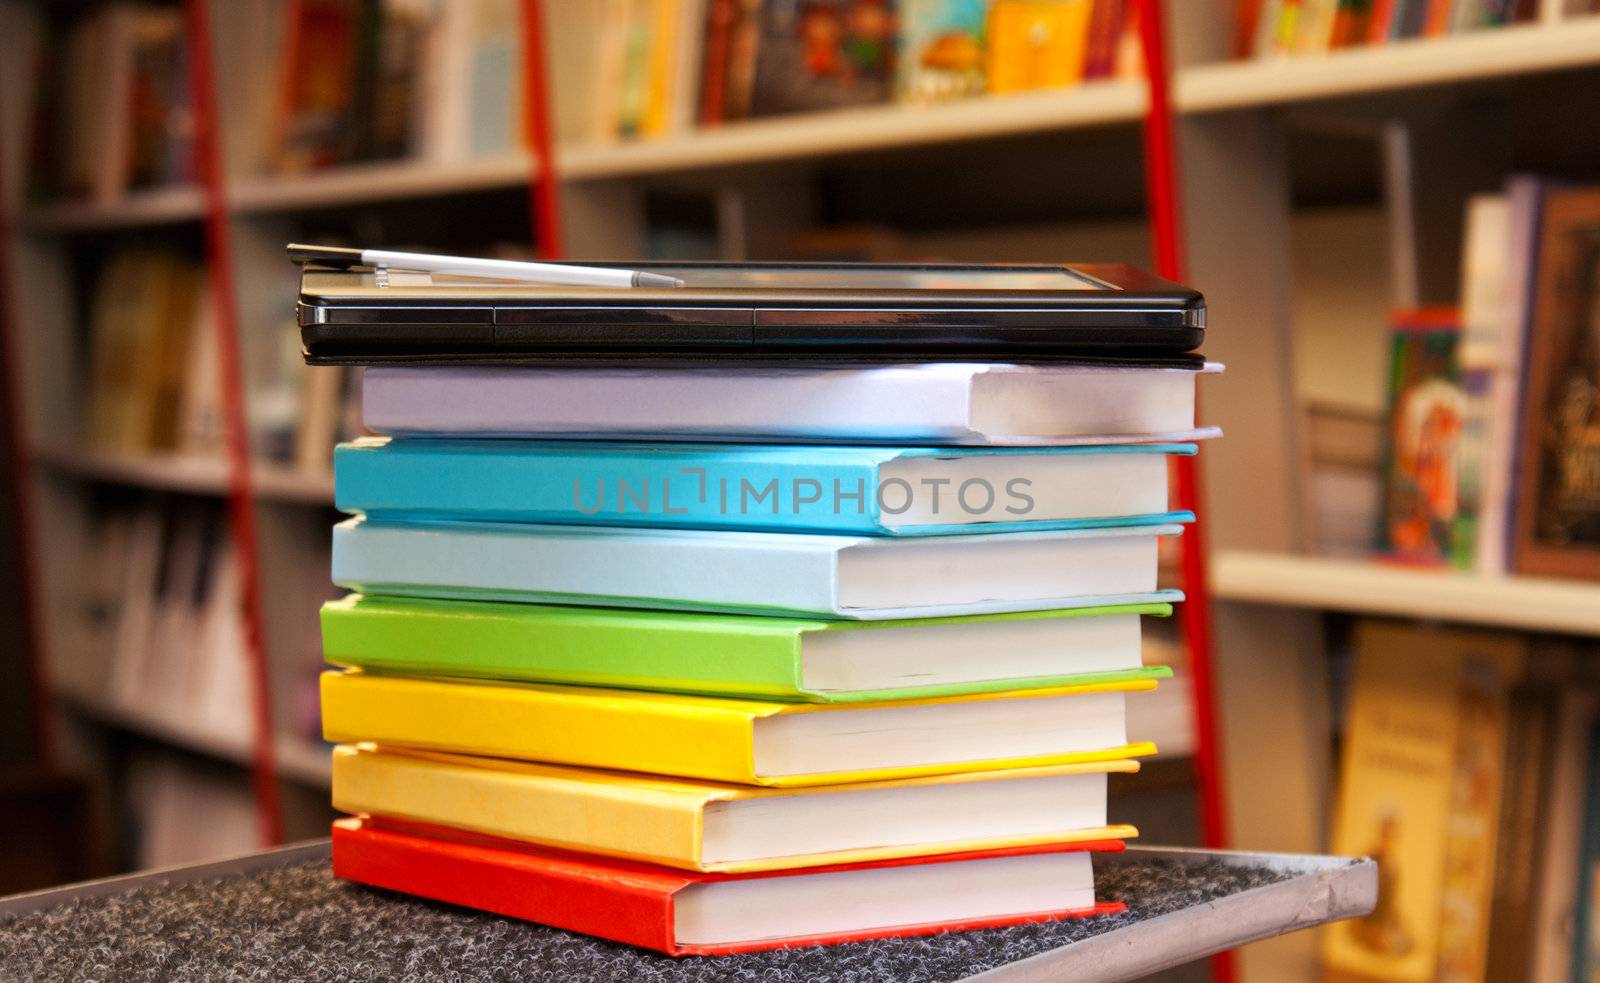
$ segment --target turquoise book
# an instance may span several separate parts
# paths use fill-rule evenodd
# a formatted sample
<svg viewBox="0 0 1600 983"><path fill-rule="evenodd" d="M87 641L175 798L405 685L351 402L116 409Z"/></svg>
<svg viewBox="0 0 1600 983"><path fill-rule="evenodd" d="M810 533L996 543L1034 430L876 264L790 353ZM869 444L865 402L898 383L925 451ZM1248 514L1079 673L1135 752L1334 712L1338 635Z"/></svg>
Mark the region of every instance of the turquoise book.
<svg viewBox="0 0 1600 983"><path fill-rule="evenodd" d="M336 506L342 510L384 519L476 521L828 533L868 536L922 536L1162 525L1193 520L1192 513L1169 510L1167 473L1170 456L1195 454L1194 444L998 448L644 443L599 441L365 438L339 446L335 454Z"/></svg>
<svg viewBox="0 0 1600 983"><path fill-rule="evenodd" d="M840 703L913 699L1164 678L1170 670L1142 665L1139 617L1171 614L1166 602L998 615L857 622L762 616L353 595L325 604L322 613L324 656L331 664L390 674L489 679L770 699L783 702Z"/></svg>

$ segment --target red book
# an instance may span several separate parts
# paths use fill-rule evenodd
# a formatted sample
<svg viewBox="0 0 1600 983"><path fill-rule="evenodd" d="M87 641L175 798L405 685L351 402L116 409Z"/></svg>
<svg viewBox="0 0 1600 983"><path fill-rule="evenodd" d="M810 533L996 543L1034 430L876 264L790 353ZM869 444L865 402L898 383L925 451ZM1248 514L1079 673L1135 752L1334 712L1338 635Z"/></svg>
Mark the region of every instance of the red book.
<svg viewBox="0 0 1600 983"><path fill-rule="evenodd" d="M1449 33L1451 12L1454 0L1428 0L1423 31L1423 35L1427 37L1440 37Z"/></svg>
<svg viewBox="0 0 1600 983"><path fill-rule="evenodd" d="M1113 75L1115 70L1117 46L1126 22L1126 0L1093 0L1085 50L1083 75L1085 79L1103 78Z"/></svg>
<svg viewBox="0 0 1600 983"><path fill-rule="evenodd" d="M727 76L734 22L737 18L736 0L711 0L708 12L702 60L700 103L698 120L701 126L713 126L722 122L725 114Z"/></svg>
<svg viewBox="0 0 1600 983"><path fill-rule="evenodd" d="M716 955L1000 926L1123 911L1122 903L1094 903L1088 851L1121 852L1120 840L1061 844L751 874L704 874L506 841L455 830L398 821L348 818L334 822L332 836L333 869L340 878L593 935L674 955Z"/></svg>
<svg viewBox="0 0 1600 983"><path fill-rule="evenodd" d="M1374 0L1367 25L1366 44L1383 44L1389 40L1393 31L1393 23L1396 7L1396 0Z"/></svg>

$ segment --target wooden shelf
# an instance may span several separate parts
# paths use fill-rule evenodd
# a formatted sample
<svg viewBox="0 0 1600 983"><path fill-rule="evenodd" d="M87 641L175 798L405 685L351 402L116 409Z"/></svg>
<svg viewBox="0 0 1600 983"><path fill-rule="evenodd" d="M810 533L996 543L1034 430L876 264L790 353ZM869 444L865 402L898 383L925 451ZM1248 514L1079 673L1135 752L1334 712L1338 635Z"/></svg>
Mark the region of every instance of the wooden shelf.
<svg viewBox="0 0 1600 983"><path fill-rule="evenodd" d="M562 177L577 180L608 178L806 158L1137 122L1146 108L1144 84L1126 79L1089 82L1072 88L966 99L930 106L893 104L743 121L671 137L598 146L563 148L558 161Z"/></svg>
<svg viewBox="0 0 1600 983"><path fill-rule="evenodd" d="M37 447L33 455L37 463L56 472L107 482L194 494L222 496L228 493L228 465L223 458L170 455L131 455L58 447ZM333 500L332 475L309 475L274 463L256 462L252 469L252 482L258 496L264 499L312 504L331 504Z"/></svg>
<svg viewBox="0 0 1600 983"><path fill-rule="evenodd" d="M1211 587L1216 598L1284 606L1426 619L1556 633L1600 637L1600 583L1525 577L1485 577L1448 571L1392 566L1372 561L1224 550L1212 557Z"/></svg>
<svg viewBox="0 0 1600 983"><path fill-rule="evenodd" d="M532 162L525 154L476 161L448 164L411 160L385 161L342 166L304 174L235 180L230 193L230 207L238 214L285 212L308 208L331 207L395 199L404 199L525 185L531 178Z"/></svg>
<svg viewBox="0 0 1600 983"><path fill-rule="evenodd" d="M1589 16L1553 25L1532 24L1482 30L1439 39L1411 39L1379 46L1343 49L1326 53L1198 66L1179 72L1174 79L1173 101L1180 113L1201 113L1251 108L1314 100L1402 91L1420 87L1485 80L1589 66L1600 65L1600 17Z"/></svg>
<svg viewBox="0 0 1600 983"><path fill-rule="evenodd" d="M111 203L67 202L28 208L21 213L21 225L40 232L63 232L119 228L196 221L203 215L204 204L200 189L192 186L180 186L131 193L121 200Z"/></svg>
<svg viewBox="0 0 1600 983"><path fill-rule="evenodd" d="M146 707L127 705L100 695L57 686L56 697L77 711L102 723L139 734L155 740L221 760L248 767L253 759L249 734L213 730L196 724L186 717L166 714ZM280 733L275 744L279 776L313 785L326 786L331 784L331 757L329 751L317 742L302 736Z"/></svg>

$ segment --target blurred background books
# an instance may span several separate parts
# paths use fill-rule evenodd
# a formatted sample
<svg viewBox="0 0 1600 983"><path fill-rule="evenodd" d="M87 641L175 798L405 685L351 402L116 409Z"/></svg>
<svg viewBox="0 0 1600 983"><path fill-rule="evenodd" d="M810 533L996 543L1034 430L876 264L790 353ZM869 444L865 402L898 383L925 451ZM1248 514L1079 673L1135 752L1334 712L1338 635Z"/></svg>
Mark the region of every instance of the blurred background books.
<svg viewBox="0 0 1600 983"><path fill-rule="evenodd" d="M55 878L251 846L245 600L261 602L287 835L320 835L330 815L314 694L334 441L358 435L359 374L300 365L284 244L290 240L528 257L530 182L549 177L563 207L564 253L579 258L1150 261L1138 130L1146 99L1131 3L1110 1L604 0L540 5L555 150L547 162L532 157L524 4L515 0L231 0L209 6L242 371L261 578L240 579L223 504L230 485L217 354L216 265L203 246L207 210L194 161L197 115L181 4L5 2L0 13L0 233L5 243L8 373L32 509L16 516L30 562L7 567L0 751L31 775L30 712L52 720L60 758L87 781L76 793L45 780L12 783L77 825ZM1529 669L1449 692L1511 709L1484 742L1519 810L1486 833L1506 857L1516 829L1563 830L1560 856L1577 857L1590 814L1585 715L1600 622L1595 523L1593 193L1599 174L1600 26L1590 2L1202 0L1167 4L1192 279L1211 302L1211 354L1230 367L1206 395L1205 417L1229 432L1203 459L1220 657L1218 707L1234 843L1267 850L1378 849L1381 823L1334 825L1360 763L1343 753L1363 727L1359 689L1388 686L1352 651L1407 652L1414 643L1361 627L1372 617L1508 633L1524 646L1570 650L1571 662L1544 682L1565 737L1530 745L1516 723ZM1176 677L1135 709L1164 751L1115 808L1155 843L1198 837L1188 662L1173 625L1152 626L1146 662L1174 665ZM1551 952L1585 953L1576 882L1510 882L1480 871L1451 904L1557 912ZM1251 948L1243 963L1250 979L1309 979L1324 958L1310 939ZM50 687L35 706L26 694L18 582L28 572ZM1408 914L1419 964L1442 965L1440 911ZM1417 329L1436 337L1427 373L1394 374ZM224 844L172 826L214 813L239 836ZM1469 952L1463 978L1500 978ZM45 874L7 855L0 868Z"/></svg>

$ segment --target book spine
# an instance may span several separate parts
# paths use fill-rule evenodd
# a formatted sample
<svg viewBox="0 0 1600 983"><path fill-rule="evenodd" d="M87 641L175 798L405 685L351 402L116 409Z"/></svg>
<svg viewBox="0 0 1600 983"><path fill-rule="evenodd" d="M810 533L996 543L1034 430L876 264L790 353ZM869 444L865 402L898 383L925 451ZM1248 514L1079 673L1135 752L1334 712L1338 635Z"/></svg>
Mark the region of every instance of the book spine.
<svg viewBox="0 0 1600 983"><path fill-rule="evenodd" d="M723 121L726 102L726 90L733 29L738 13L736 7L737 0L710 0L710 4L702 62L698 119L701 126L715 126Z"/></svg>
<svg viewBox="0 0 1600 983"><path fill-rule="evenodd" d="M1367 25L1366 43L1376 45L1387 43L1392 35L1392 26L1395 16L1397 0L1375 0Z"/></svg>
<svg viewBox="0 0 1600 983"><path fill-rule="evenodd" d="M1115 68L1117 42L1126 19L1126 0L1093 0L1085 51L1083 75L1085 80L1112 76Z"/></svg>
<svg viewBox="0 0 1600 983"><path fill-rule="evenodd" d="M672 894L659 888L640 885L624 878L606 878L604 872L551 863L545 858L518 858L514 853L470 843L431 839L344 819L334 824L332 832L332 860L335 877L496 913L668 953L674 951Z"/></svg>
<svg viewBox="0 0 1600 983"><path fill-rule="evenodd" d="M324 738L335 743L375 742L435 750L683 776L753 785L752 715L748 710L653 699L623 692L448 682L331 672L321 677Z"/></svg>

